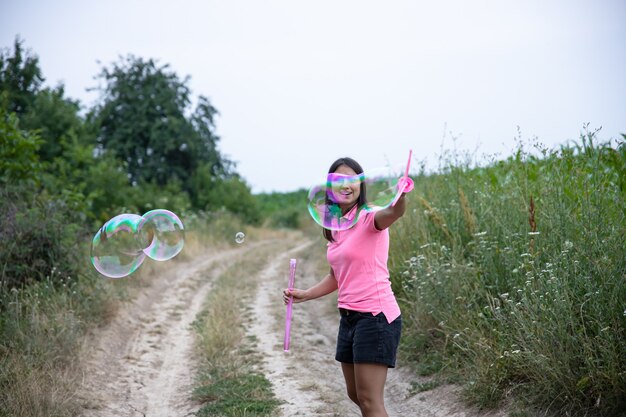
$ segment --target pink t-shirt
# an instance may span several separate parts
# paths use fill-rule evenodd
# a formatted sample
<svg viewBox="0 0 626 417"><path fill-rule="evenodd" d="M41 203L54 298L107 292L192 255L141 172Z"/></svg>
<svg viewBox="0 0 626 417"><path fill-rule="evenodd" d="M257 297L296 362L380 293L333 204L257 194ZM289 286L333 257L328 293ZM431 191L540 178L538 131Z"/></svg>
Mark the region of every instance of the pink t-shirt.
<svg viewBox="0 0 626 417"><path fill-rule="evenodd" d="M392 290L387 266L389 246L389 229L377 230L374 223L374 213L361 213L357 224L346 230L332 232L335 242L329 242L327 249L327 259L333 271L338 284L338 307L361 312L370 312L376 315L383 311L389 324L400 315L400 310ZM355 215L353 211L346 215Z"/></svg>

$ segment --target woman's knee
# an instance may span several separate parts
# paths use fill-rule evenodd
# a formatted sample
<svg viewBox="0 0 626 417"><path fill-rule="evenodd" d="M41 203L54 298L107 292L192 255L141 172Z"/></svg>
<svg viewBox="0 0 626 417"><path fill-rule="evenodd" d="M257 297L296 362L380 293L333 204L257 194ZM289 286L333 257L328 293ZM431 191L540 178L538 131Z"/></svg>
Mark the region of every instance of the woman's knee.
<svg viewBox="0 0 626 417"><path fill-rule="evenodd" d="M354 401L358 404L362 411L369 411L384 410L384 399L378 395L374 395L368 391L358 391L356 395L357 401Z"/></svg>

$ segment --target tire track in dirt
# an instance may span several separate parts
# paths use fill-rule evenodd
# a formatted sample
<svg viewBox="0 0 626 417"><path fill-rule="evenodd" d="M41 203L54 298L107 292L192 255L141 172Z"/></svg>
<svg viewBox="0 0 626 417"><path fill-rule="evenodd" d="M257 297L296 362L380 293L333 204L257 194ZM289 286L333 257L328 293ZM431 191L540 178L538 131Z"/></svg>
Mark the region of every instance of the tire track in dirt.
<svg viewBox="0 0 626 417"><path fill-rule="evenodd" d="M261 369L272 384L275 395L282 403L278 413L271 417L314 416L357 417L361 415L357 407L348 399L340 366L334 359L335 347L339 318L336 308L336 293L320 299L294 305L291 333L290 352L284 352L283 347L285 308L282 302L282 290L287 285L289 273L289 258L297 258L296 287L307 288L320 280L325 272L323 253L311 246L322 243L307 242L273 258L259 274L259 284L253 307L253 315L247 331L257 342L257 348L262 358ZM417 394L411 394L412 382L424 384L429 379L418 377L399 362L397 367L389 370L385 393L385 403L389 416L398 417L418 416L427 417L505 417L505 412L483 412L469 407L461 402L458 387L445 385Z"/></svg>
<svg viewBox="0 0 626 417"><path fill-rule="evenodd" d="M157 417L192 416L200 405L192 402L190 396L195 375L193 346L194 334L191 324L201 310L214 281L233 260L259 245L252 244L245 247L221 251L201 260L183 261L154 276L154 280L142 290L132 302L120 309L111 323L97 335L86 355L83 383L78 394L84 405L84 416L95 417L129 417L142 416Z"/></svg>
<svg viewBox="0 0 626 417"><path fill-rule="evenodd" d="M351 416L348 409L340 403L344 391L343 380L338 367L329 353L334 343L334 336L320 328L319 323L328 317L320 317L319 310L321 300L295 305L291 337L290 352L283 351L285 315L285 307L282 302L282 290L287 284L289 273L289 259L295 257L298 261L296 270L296 287L308 286L302 276L308 277L307 281L313 281L312 265L301 259L301 254L309 249L313 242L307 242L271 260L260 273L259 278L260 283L253 306L253 319L248 328L249 333L257 342L257 348L262 358L262 371L272 384L274 393L282 403L278 416Z"/></svg>

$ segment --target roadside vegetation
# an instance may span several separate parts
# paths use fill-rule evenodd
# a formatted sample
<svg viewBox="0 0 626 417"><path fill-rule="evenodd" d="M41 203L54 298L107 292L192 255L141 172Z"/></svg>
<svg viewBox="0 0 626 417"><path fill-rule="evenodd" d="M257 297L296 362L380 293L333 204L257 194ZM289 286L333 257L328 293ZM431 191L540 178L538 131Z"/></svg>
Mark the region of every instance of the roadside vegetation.
<svg viewBox="0 0 626 417"><path fill-rule="evenodd" d="M401 302L405 326L401 348L404 363L436 381L422 391L450 381L462 385L467 400L486 409L512 403L517 415L621 416L626 412L626 151L624 137L601 143L596 132L586 130L578 140L556 149L525 148L521 141L516 153L505 160L479 164L464 156L446 152L436 173L417 172L408 212L392 230L391 271L394 290ZM216 108L202 96L191 110L191 90L166 64L130 56L101 69L101 99L90 109L65 96L63 86L45 87L37 56L18 38L13 46L0 51L0 416L73 416L79 412L76 396L80 350L85 337L113 318L121 301L133 298L148 267L143 265L132 280L103 280L90 265L89 250L93 235L107 220L120 213L141 214L157 207L172 210L184 221L187 244L179 259L195 256L204 247L233 246L235 233L262 234L264 228L288 228L320 233L306 212L306 191L253 195L231 161L221 154L215 128ZM241 359L254 357L254 341L245 340L238 303L222 304L239 285L248 285L241 272L254 269L254 259L241 261L222 276L203 315L196 321L201 349L206 356L196 397L205 403L204 415L258 416L277 405L263 376ZM230 333L212 330L231 322Z"/></svg>
<svg viewBox="0 0 626 417"><path fill-rule="evenodd" d="M423 374L433 374L464 385L466 399L483 407L493 407L513 399L521 415L534 415L532 409L544 415L623 415L626 411L626 240L626 145L623 138L615 142L597 143L596 132L586 131L579 141L551 151L539 145L527 150L520 144L515 156L477 168L460 155L448 154L439 174L417 175L407 214L393 231L391 260L394 289L401 301L406 324L402 344L403 355Z"/></svg>

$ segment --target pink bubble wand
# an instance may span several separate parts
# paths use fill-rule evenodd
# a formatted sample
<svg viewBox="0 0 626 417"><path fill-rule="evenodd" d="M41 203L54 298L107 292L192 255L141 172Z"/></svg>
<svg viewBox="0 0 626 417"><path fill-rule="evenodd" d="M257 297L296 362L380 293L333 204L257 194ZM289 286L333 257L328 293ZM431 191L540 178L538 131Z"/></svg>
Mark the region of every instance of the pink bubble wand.
<svg viewBox="0 0 626 417"><path fill-rule="evenodd" d="M404 176L401 178L398 184L398 192L391 204L391 206L395 206L400 197L405 190L407 184L410 180L408 176L411 159L412 155L412 151L410 148L409 152L409 156Z"/></svg>
<svg viewBox="0 0 626 417"><path fill-rule="evenodd" d="M290 339L290 334L292 314L293 296L290 296L286 309L285 331L284 338L284 351L287 352L289 351ZM288 289L291 290L294 288L295 275L296 269L296 259L290 259L290 273L288 285Z"/></svg>

